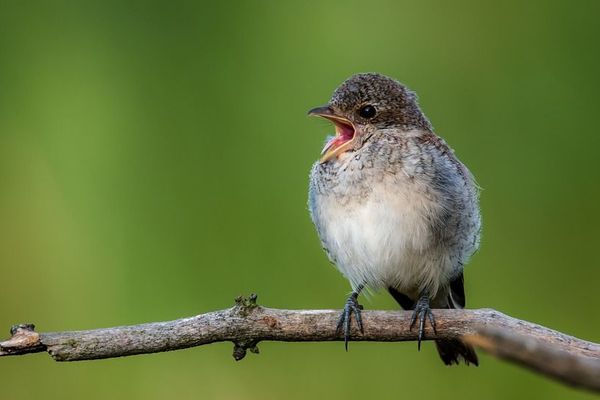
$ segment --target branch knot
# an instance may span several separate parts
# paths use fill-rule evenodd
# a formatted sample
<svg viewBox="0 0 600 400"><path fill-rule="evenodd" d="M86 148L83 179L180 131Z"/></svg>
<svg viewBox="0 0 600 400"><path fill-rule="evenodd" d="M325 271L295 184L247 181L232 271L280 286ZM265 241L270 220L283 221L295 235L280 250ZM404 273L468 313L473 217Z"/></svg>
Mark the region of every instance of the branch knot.
<svg viewBox="0 0 600 400"><path fill-rule="evenodd" d="M14 355L40 351L45 350L45 346L40 342L40 337L38 333L34 331L35 327L34 324L29 323L25 324L21 324L13 325L10 330L11 336L9 340L0 343L0 355Z"/></svg>
<svg viewBox="0 0 600 400"><path fill-rule="evenodd" d="M257 302L257 294L251 294L247 298L242 296L241 295L235 298L235 305L234 309L237 314L243 317L247 317L252 311L258 307Z"/></svg>
<svg viewBox="0 0 600 400"><path fill-rule="evenodd" d="M238 341L234 342L233 356L236 361L240 361L246 356L247 350L255 354L259 354L259 350L257 346L259 340L249 340L247 341Z"/></svg>

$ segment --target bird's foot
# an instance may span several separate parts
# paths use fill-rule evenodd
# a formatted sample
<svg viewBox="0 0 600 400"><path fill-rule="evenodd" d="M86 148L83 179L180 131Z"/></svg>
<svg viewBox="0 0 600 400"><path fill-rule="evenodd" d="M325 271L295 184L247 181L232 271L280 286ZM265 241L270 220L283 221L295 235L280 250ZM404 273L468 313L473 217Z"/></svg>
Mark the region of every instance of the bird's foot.
<svg viewBox="0 0 600 400"><path fill-rule="evenodd" d="M337 328L335 329L339 332L343 328L345 346L346 352L348 349L348 343L350 336L351 318L353 312L358 326L361 332L364 333L361 314L361 310L364 308L358 302L357 298L358 296L358 292L353 292L347 300L345 304L344 309L338 321Z"/></svg>
<svg viewBox="0 0 600 400"><path fill-rule="evenodd" d="M410 329L412 330L418 318L419 322L418 341L418 348L420 351L421 344L424 334L425 320L429 319L431 326L436 334L436 325L434 316L431 309L429 305L429 299L427 295L422 295L419 299L415 305L411 321Z"/></svg>

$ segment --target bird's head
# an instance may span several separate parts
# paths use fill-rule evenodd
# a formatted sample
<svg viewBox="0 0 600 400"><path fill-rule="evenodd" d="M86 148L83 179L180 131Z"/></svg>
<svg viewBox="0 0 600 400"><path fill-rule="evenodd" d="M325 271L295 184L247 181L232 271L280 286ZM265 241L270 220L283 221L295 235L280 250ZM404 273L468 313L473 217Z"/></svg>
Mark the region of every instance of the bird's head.
<svg viewBox="0 0 600 400"><path fill-rule="evenodd" d="M323 163L336 158L344 152L359 150L373 135L376 131L385 130L399 134L404 131L416 129L431 130L430 124L418 107L416 95L396 80L373 72L354 75L342 83L335 91L329 103L325 106L315 108L309 111L309 115L319 116L329 120L335 124L336 134L326 144L322 151L320 162Z"/></svg>

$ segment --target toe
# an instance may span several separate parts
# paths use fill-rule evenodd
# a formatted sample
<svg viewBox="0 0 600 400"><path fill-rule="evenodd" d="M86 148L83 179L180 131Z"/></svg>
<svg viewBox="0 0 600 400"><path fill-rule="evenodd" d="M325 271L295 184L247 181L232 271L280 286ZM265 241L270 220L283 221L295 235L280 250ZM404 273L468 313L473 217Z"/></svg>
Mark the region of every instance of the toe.
<svg viewBox="0 0 600 400"><path fill-rule="evenodd" d="M435 318L433 313L431 309L429 309L427 313L428 318L433 329L434 333L436 333L437 334Z"/></svg>
<svg viewBox="0 0 600 400"><path fill-rule="evenodd" d="M359 308L358 307L355 311L355 315L357 324L361 333L364 333L363 323L362 322L361 309Z"/></svg>
<svg viewBox="0 0 600 400"><path fill-rule="evenodd" d="M417 309L415 309L412 314L410 326L410 330L412 330L415 324L417 319L418 313Z"/></svg>

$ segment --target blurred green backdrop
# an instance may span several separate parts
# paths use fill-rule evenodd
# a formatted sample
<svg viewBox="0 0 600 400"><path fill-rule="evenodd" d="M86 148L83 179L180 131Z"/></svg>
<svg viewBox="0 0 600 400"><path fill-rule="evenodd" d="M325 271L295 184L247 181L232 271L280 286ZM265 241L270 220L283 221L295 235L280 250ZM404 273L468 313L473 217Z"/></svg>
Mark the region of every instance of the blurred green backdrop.
<svg viewBox="0 0 600 400"><path fill-rule="evenodd" d="M340 308L350 287L327 262L306 211L307 174L331 126L305 117L307 109L325 103L336 86L353 72L376 71L396 77L418 92L426 115L476 176L483 189L484 236L481 250L467 267L466 284L470 307L490 307L591 340L600 340L598 310L600 191L598 112L600 107L599 2L374 1L306 2L0 1L0 330L18 322L35 322L40 331L93 328L176 318L231 306L236 294L258 292L260 304L284 308ZM418 354L415 344L356 343L347 354L340 343L293 344L262 343L261 354L234 363L229 342L178 352L81 363L56 363L44 354L0 360L0 398L214 398L218 399L419 398L503 399L516 396L545 399L590 397L484 355L481 368L445 368L430 343ZM365 303L366 308L397 308L389 296L382 294Z"/></svg>

